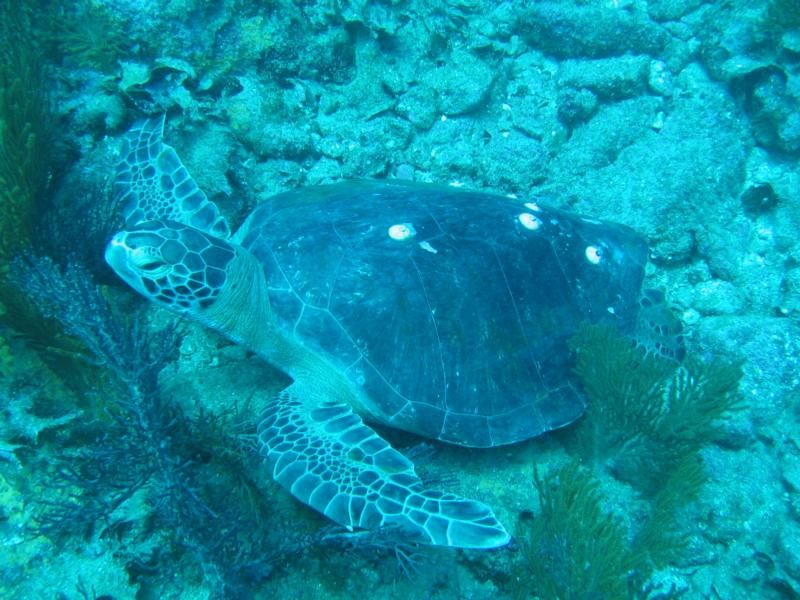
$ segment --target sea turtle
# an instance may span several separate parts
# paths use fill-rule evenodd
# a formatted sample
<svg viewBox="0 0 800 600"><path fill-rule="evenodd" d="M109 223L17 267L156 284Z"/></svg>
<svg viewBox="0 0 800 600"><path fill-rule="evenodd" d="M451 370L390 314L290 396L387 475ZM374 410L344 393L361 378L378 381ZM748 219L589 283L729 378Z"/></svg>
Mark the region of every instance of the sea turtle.
<svg viewBox="0 0 800 600"><path fill-rule="evenodd" d="M173 148L162 142L164 116L140 121L127 133L113 186L123 208L127 231L116 233L107 246L105 259L122 279L147 298L213 328L286 372L294 381L266 405L260 418L258 438L274 478L297 498L348 529L393 526L410 540L453 547L488 548L505 545L511 538L488 505L425 487L410 462L361 420L367 420L442 441L472 447L489 447L518 442L570 423L581 415L586 404L570 373L570 355L565 341L582 321L607 322L630 334L634 331L647 253L646 241L627 227L593 220L523 200L442 186L394 181L362 181L306 188L280 194L260 203L235 234L188 173Z"/></svg>

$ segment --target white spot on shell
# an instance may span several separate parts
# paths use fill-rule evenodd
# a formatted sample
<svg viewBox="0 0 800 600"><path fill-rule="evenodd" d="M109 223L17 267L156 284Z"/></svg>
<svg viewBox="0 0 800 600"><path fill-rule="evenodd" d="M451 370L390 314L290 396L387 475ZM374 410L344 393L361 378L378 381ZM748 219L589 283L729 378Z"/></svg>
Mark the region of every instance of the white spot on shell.
<svg viewBox="0 0 800 600"><path fill-rule="evenodd" d="M587 246L585 250L585 256L588 261L592 264L599 264L602 259L602 252L598 247L594 246Z"/></svg>
<svg viewBox="0 0 800 600"><path fill-rule="evenodd" d="M417 234L411 223L393 224L388 230L388 236L394 240L402 241L412 237Z"/></svg>
<svg viewBox="0 0 800 600"><path fill-rule="evenodd" d="M538 204L531 202L527 202L524 206L531 210L535 212L539 212L541 209L538 205Z"/></svg>
<svg viewBox="0 0 800 600"><path fill-rule="evenodd" d="M521 213L518 217L519 222L527 229L535 231L539 229L542 224L541 220L534 215L530 213Z"/></svg>
<svg viewBox="0 0 800 600"><path fill-rule="evenodd" d="M430 243L426 241L424 241L419 243L420 248L431 253L436 254L439 252L436 249L432 247Z"/></svg>

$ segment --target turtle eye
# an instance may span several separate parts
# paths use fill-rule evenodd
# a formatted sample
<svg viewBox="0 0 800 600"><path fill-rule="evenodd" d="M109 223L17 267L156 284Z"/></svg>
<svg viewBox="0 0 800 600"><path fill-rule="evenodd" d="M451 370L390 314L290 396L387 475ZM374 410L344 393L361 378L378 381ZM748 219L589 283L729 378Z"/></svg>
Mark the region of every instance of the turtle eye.
<svg viewBox="0 0 800 600"><path fill-rule="evenodd" d="M159 261L153 261L138 265L139 268L145 271L149 272L153 272L167 265L163 262Z"/></svg>
<svg viewBox="0 0 800 600"><path fill-rule="evenodd" d="M169 271L169 265L155 248L151 247L140 247L130 251L129 256L129 261L133 267L140 272L152 277L156 277Z"/></svg>
<svg viewBox="0 0 800 600"><path fill-rule="evenodd" d="M170 269L169 265L161 258L157 256L152 252L138 252L134 251L130 257L132 265L137 270L144 276L153 278L157 278L166 274Z"/></svg>

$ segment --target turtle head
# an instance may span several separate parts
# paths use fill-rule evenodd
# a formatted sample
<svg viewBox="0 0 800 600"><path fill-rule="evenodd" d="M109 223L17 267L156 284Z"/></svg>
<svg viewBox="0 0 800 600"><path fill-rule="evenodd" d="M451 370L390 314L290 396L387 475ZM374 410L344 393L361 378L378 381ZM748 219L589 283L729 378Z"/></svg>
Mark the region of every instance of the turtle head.
<svg viewBox="0 0 800 600"><path fill-rule="evenodd" d="M205 232L174 221L162 220L138 224L134 230L118 232L110 241L105 252L105 260L123 280L145 297L176 312L190 316L219 331L237 343L241 343L257 352L266 353L273 338L271 312L263 266L250 252Z"/></svg>
<svg viewBox="0 0 800 600"><path fill-rule="evenodd" d="M180 313L201 317L215 302L228 283L237 252L235 248L225 241L193 228L176 222L163 220L141 223L134 230L118 232L110 241L105 252L105 260L121 278L138 292L157 303Z"/></svg>

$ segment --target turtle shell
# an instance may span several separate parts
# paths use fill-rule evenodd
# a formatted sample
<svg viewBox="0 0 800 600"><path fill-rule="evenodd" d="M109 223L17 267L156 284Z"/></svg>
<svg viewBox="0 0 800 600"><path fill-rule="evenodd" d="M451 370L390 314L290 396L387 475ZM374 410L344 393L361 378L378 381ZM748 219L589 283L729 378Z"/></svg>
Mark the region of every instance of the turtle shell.
<svg viewBox="0 0 800 600"><path fill-rule="evenodd" d="M628 227L588 219L522 200L440 186L399 182L354 182L303 189L277 195L257 207L236 236L264 265L274 315L281 328L338 366L363 394L375 421L436 439L469 446L486 447L517 442L572 422L582 414L586 404L571 374L572 358L566 342L582 321L614 323L622 332L633 332L647 252L646 242Z"/></svg>

